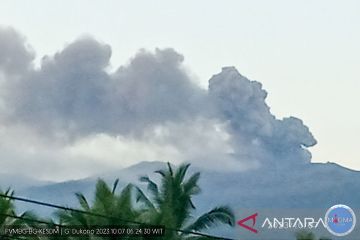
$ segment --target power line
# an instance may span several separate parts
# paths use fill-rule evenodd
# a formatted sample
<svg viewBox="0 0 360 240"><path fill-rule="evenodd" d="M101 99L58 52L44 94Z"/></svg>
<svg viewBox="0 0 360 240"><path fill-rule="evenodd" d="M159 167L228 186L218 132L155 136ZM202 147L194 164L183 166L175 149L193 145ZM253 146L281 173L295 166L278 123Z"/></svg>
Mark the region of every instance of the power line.
<svg viewBox="0 0 360 240"><path fill-rule="evenodd" d="M4 194L0 193L0 197L6 198L14 200L43 206L53 208L59 209L67 211L75 212L91 216L102 218L115 220L129 224L144 225L151 226L155 226L153 225L141 222L121 219L117 217L112 217L101 214L86 211L63 206L45 202L21 197L11 196ZM226 240L235 240L237 239L226 238L207 234L199 232L189 231L174 228L164 227L165 230L168 230L176 232L180 232L182 233L195 235L204 237L211 238Z"/></svg>
<svg viewBox="0 0 360 240"><path fill-rule="evenodd" d="M40 223L42 224L51 225L62 228L67 228L71 226L69 226L58 224L51 222L44 221L36 219L21 217L23 216L18 216L7 214L0 213L0 216L11 217L9 218L19 219L30 222ZM16 236L0 234L0 240L2 240L1 236L8 238L20 240L24 240L24 238L14 237ZM220 238L216 236L209 235L205 236L205 237L221 239L226 240L234 240L232 239L224 238ZM163 228L165 229L172 230L169 228ZM150 226L152 225L146 224ZM1 195L0 197L2 197ZM185 232L184 230L183 232Z"/></svg>
<svg viewBox="0 0 360 240"><path fill-rule="evenodd" d="M60 224L54 223L49 222L40 220L39 219L27 218L20 216L12 215L10 214L0 213L0 216L3 216L11 218L18 219L30 222L38 223L43 224L56 226L61 227L67 227L65 226Z"/></svg>

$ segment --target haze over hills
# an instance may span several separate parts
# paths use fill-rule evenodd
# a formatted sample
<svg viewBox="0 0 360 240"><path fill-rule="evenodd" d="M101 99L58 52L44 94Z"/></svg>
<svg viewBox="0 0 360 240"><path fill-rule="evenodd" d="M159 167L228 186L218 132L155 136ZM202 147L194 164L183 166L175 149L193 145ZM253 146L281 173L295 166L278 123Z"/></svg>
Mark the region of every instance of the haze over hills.
<svg viewBox="0 0 360 240"><path fill-rule="evenodd" d="M102 157L108 154L107 144L120 144L124 153L131 153L128 162L135 163L139 161L140 150L151 159L170 160L193 163L191 171L200 171L202 175L200 182L202 193L193 199L198 212L204 212L215 206L226 204L233 208L239 219L245 217L243 209L258 211L262 209L277 209L282 211L294 209L308 209L308 215L318 210L324 211L335 204L346 204L357 210L360 206L360 173L331 163L321 164L311 163L311 153L308 149L318 143L301 119L292 116L279 119L274 116L266 102L267 93L260 82L250 80L243 76L233 67L223 67L221 72L210 77L208 92L196 85L182 66L183 56L172 49L157 50L153 53L145 51L139 53L125 66L112 73L105 71L111 55L111 48L91 38L84 38L71 44L54 56L46 58L40 68L32 69L32 59L25 58L23 70L15 81L4 81L5 88L8 92L2 100L11 111L5 111L3 117L10 126L15 121L34 135L30 137L21 129L16 129L13 137L8 152L21 152L23 148L29 147L30 156L25 150L19 161L33 169L44 169L44 176L60 171L67 176L81 171L83 167L97 173L104 162ZM48 183L22 177L18 174L3 176L0 183L2 187L14 186L17 195L50 203L74 207L78 206L74 193L81 192L91 200L98 177L104 178L111 185L118 177L120 188L129 183L140 184L137 179L144 174L156 178L154 171L167 166L161 162L142 162L135 165L81 179L55 183ZM51 216L52 209L21 203L17 203L19 211L32 209L42 216ZM12 162L8 160L9 170L26 172L28 168L19 168ZM236 229L223 231L224 235L236 236ZM44 139L56 143L50 147L43 143ZM15 46L27 56L27 48ZM106 136L105 144L99 141L98 136ZM39 145L30 146L34 139L39 140ZM112 158L108 158L109 167L115 165ZM18 136L24 137L24 141L17 145ZM93 144L75 145L88 140ZM19 38L15 45L24 44ZM115 136L121 136L122 143ZM353 234L360 232L358 227ZM8 131L7 124L3 132ZM126 152L130 147L132 151Z"/></svg>
<svg viewBox="0 0 360 240"><path fill-rule="evenodd" d="M360 172L344 168L336 164L330 163L325 164L315 163L291 171L263 170L257 170L242 172L231 172L209 171L192 167L189 172L200 171L201 174L200 184L203 190L198 197L199 201L198 206L207 206L207 199L216 199L216 202L233 204L236 207L252 207L267 208L271 207L290 208L316 208L329 206L339 203L348 204L356 208L360 206L360 193L356 184L357 180L360 180ZM119 177L120 187L130 182L142 186L138 180L140 176L148 175L156 179L155 170L166 168L166 164L159 162L143 162L130 167L88 178L57 183L47 184L40 186L36 185L22 189L17 193L23 196L44 200L60 204L71 205L76 206L74 192L82 192L91 199L97 178L101 178L111 184ZM217 192L221 192L221 194L213 194Z"/></svg>
<svg viewBox="0 0 360 240"><path fill-rule="evenodd" d="M272 207L291 208L326 207L340 202L359 208L360 193L358 184L360 180L359 172L346 169L335 164L311 164L311 154L307 148L315 145L316 141L309 129L300 119L293 117L278 119L270 112L270 108L265 101L267 93L259 82L250 80L243 76L233 67L224 67L220 73L214 75L209 81L209 90L207 95L200 95L202 99L192 99L202 111L198 113L198 118L209 119L198 122L194 129L199 128L203 130L193 135L192 129L182 128L178 129L171 126L167 129L162 129L163 132L174 132L174 135L159 136L181 146L178 151L191 148L188 154L193 154L197 157L189 156L189 162L193 163L192 171L198 170L202 172L201 184L203 188L203 194L196 198L200 209L205 209L212 203L228 203L235 207ZM162 168L163 162L143 162L130 167L97 175L83 179L50 184L21 177L4 176L1 185L10 185L16 187L19 194L29 197L64 205L75 206L73 194L80 191L91 197L97 177L101 177L111 183L118 177L122 186L129 182L136 183L139 175L150 174L155 170ZM178 65L182 60L177 53L172 50L159 50L153 58L174 57L174 68L181 76L177 81L183 81L190 85L189 80L183 76ZM218 131L227 133L227 151L223 145L209 144L206 148L198 147L199 141L207 141L203 138L219 137ZM223 122L221 129L213 132L206 128L212 126L213 122ZM168 71L162 83L167 85ZM180 91L191 91L189 86ZM189 112L188 118L195 121ZM86 40L94 44L95 40ZM49 211L41 209L47 215ZM203 129L200 124L206 124ZM183 131L190 135L184 135ZM140 67L135 64L134 68Z"/></svg>
<svg viewBox="0 0 360 240"><path fill-rule="evenodd" d="M12 174L4 173L0 173L0 189L4 190L8 188L20 190L21 189L27 188L33 186L38 186L47 185L53 183L50 181L45 181L37 180L37 179L25 176Z"/></svg>
<svg viewBox="0 0 360 240"><path fill-rule="evenodd" d="M244 218L248 211L243 209L252 209L260 212L265 209L274 209L279 212L290 210L302 210L303 215L308 209L310 214L317 211L323 211L336 204L345 204L352 207L356 212L360 207L360 189L357 183L360 182L360 173L355 171L344 168L336 164L330 163L323 164L315 163L291 169L261 169L242 172L232 172L210 171L194 167L190 168L190 172L201 171L200 185L202 192L193 199L198 212L208 211L215 205L230 205L236 213L238 219ZM161 162L143 162L130 167L80 180L30 187L21 190L16 193L26 197L62 205L74 207L78 206L74 193L81 192L90 199L92 199L96 181L100 177L112 184L116 178L120 179L119 185L120 189L130 182L143 186L138 180L139 176L148 175L156 180L155 170L166 168L166 164ZM54 210L22 203L18 204L19 210L32 209L44 216L50 216ZM224 229L224 233L234 236L238 233L239 229Z"/></svg>

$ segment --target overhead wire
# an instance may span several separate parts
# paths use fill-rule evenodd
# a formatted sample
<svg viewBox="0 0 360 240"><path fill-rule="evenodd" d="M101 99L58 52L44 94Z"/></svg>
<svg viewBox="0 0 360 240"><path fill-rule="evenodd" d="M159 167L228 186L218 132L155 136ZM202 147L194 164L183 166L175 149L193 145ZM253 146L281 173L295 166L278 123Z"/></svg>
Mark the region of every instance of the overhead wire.
<svg viewBox="0 0 360 240"><path fill-rule="evenodd" d="M0 197L11 199L17 201L19 201L33 204L62 210L73 212L75 212L87 215L106 219L110 219L115 220L129 224L143 225L156 227L155 225L142 222L123 219L116 217L103 215L103 214L96 213L82 210L63 206L51 203L35 200L27 198L8 195L0 193ZM194 231L188 231L180 229L173 228L167 227L165 225L164 229L167 230L177 232L194 235L210 238L214 239L231 240L237 240L235 239L222 237Z"/></svg>

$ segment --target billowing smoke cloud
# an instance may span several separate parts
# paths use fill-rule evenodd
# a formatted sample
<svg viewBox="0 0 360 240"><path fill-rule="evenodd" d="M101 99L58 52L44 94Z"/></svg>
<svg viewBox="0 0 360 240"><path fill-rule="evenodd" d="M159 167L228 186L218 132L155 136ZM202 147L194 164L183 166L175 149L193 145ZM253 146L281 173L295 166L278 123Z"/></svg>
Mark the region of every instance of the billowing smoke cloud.
<svg viewBox="0 0 360 240"><path fill-rule="evenodd" d="M122 109L119 118L123 120L118 122L119 128L123 132L137 132L150 127L168 122L182 122L190 118L195 118L202 114L207 106L205 100L206 96L206 92L198 86L192 82L182 64L183 60L183 56L170 49L161 50L157 49L154 53L143 51L139 52L130 62L130 64L124 67L120 67L112 77L114 85L111 96L113 109Z"/></svg>
<svg viewBox="0 0 360 240"><path fill-rule="evenodd" d="M17 33L14 29L10 28L0 28L0 72L3 72L8 75L13 75L24 74L30 67L31 63L34 58L34 54L30 48L25 42L23 37Z"/></svg>
<svg viewBox="0 0 360 240"><path fill-rule="evenodd" d="M305 163L311 161L311 154L306 148L315 145L316 141L308 129L300 119L293 117L285 118L281 120L276 119L270 112L270 108L265 101L267 93L262 87L261 83L249 80L243 76L233 67L225 67L221 73L213 76L209 81L209 93L217 107L224 121L228 123L228 131L232 137L232 143L234 147L236 157L242 159L267 165L288 164Z"/></svg>
<svg viewBox="0 0 360 240"><path fill-rule="evenodd" d="M69 45L63 50L57 53L52 57L44 57L40 68L24 75L17 81L13 81L7 84L7 102L13 111L9 117L10 122L18 121L32 126L44 134L51 134L55 136L78 137L94 133L123 134L140 134L145 128L168 121L180 121L197 114L200 102L203 98L204 91L192 83L181 65L183 57L172 49L158 50L154 53L143 51L139 52L130 62L127 66L121 67L114 73L110 74L105 70L109 65L111 50L108 45L102 44L91 38L83 38ZM25 57L23 45L17 40L17 47L11 47L17 50L15 57L19 59L19 48ZM19 60L13 60L9 49L7 58L11 68L15 68L12 63Z"/></svg>
<svg viewBox="0 0 360 240"><path fill-rule="evenodd" d="M267 166L309 162L312 157L306 148L314 145L316 141L301 120L293 117L278 120L271 113L265 101L267 93L263 90L261 84L247 79L239 74L235 68L224 68L221 73L213 76L209 82L209 91L202 89L191 78L183 65L184 57L172 49L156 50L152 52L141 50L125 65L113 72L109 72L111 49L109 45L100 42L90 37L84 37L67 46L53 56L44 56L38 69L33 66L34 54L20 35L13 30L0 28L0 125L4 128L20 128L48 141L60 142L68 148L94 136L106 135L114 139L121 138L171 148L171 156L180 156L180 161L197 161L200 157L202 165L209 160L209 166L221 167L226 159L232 169L238 163L242 169L246 166ZM162 160L167 161L173 159L143 159L147 160Z"/></svg>

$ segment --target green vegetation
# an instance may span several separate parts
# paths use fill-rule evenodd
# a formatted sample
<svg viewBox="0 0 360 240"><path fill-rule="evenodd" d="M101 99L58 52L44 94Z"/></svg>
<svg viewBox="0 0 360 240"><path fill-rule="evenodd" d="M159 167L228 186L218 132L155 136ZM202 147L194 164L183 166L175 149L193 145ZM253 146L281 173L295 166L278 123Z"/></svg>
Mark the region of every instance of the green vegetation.
<svg viewBox="0 0 360 240"><path fill-rule="evenodd" d="M296 239L299 240L316 240L316 239L315 235L311 232L304 231L300 231L296 233Z"/></svg>
<svg viewBox="0 0 360 240"><path fill-rule="evenodd" d="M190 164L182 165L174 171L168 162L168 169L156 171L161 177L161 185L159 186L147 177L142 177L141 181L146 182L148 187L147 187L152 196L152 201L147 197L140 188L137 187L137 196L136 200L141 202L146 206L143 210L141 216L142 221L150 224L159 225L163 225L172 229L181 229L185 232L166 231L166 239L199 239L192 236L187 232L194 231L203 231L219 223L234 226L234 215L230 209L226 206L216 207L210 211L202 215L190 223L191 211L195 209L195 207L192 201L192 196L198 194L200 191L198 184L200 173L196 173L186 180L184 179Z"/></svg>
<svg viewBox="0 0 360 240"><path fill-rule="evenodd" d="M5 226L10 227L30 226L34 226L38 225L31 220L36 220L37 218L34 214L28 211L21 213L23 214L17 215L15 211L14 201L8 198L1 198L0 196L0 230L4 228ZM7 189L4 193L0 189L0 193L9 196L13 196L15 192L10 189ZM0 235L0 239L8 239L5 237ZM14 216L16 217L11 217Z"/></svg>
<svg viewBox="0 0 360 240"><path fill-rule="evenodd" d="M119 226L128 227L135 226L127 224L130 222L136 222L140 215L140 211L136 209L135 202L132 198L133 194L132 193L133 186L130 184L123 189L120 194L116 194L116 189L118 184L118 180L116 180L112 188L112 190L103 180L99 179L96 185L94 200L93 204L91 206L83 194L79 193L75 193L82 210L84 211L107 216L106 218L83 214L84 213L63 210L56 213L57 216L61 225L70 226L80 226L84 227L99 226ZM122 237L118 237L115 239L129 239L127 235ZM100 239L92 237L89 235L87 239ZM82 238L86 240L86 237Z"/></svg>
<svg viewBox="0 0 360 240"><path fill-rule="evenodd" d="M25 212L20 215L16 215L15 208L13 200L10 199L0 198L0 229L4 227L5 226L14 226L29 225L33 223L25 220L23 219L36 219L36 216L30 212ZM10 189L9 189L4 192L0 191L0 193L9 196L13 196L15 192ZM20 218L13 218L8 216L16 216Z"/></svg>
<svg viewBox="0 0 360 240"><path fill-rule="evenodd" d="M201 173L195 173L188 177L187 174L190 164L182 165L174 170L169 163L167 169L155 171L161 176L159 185L146 176L140 178L141 181L146 183L148 192L150 196L149 198L140 187L130 184L123 188L121 192L117 193L118 180L116 180L112 187L108 186L106 182L101 179L97 182L93 201L90 203L82 193L75 193L80 206L79 210L92 213L92 214L67 210L56 211L54 220L46 220L51 226L55 223L65 226L80 226L84 227L99 226L116 226L131 227L146 226L164 226L166 229L164 236L155 238L160 240L209 239L209 237L201 236L193 234L195 232L201 232L209 229L219 224L223 224L233 226L235 221L234 215L229 207L225 206L216 207L197 218L193 218L192 214L195 208L192 198L195 195L200 193L200 188L197 184ZM21 225L44 226L36 216L28 211L18 216L29 220L17 219L8 216L17 216L14 207L13 200L0 197L0 227L15 225ZM141 234L137 237L121 236L96 236L90 234L79 237L68 237L67 239L146 239ZM35 239L66 239L58 237L46 237L42 236ZM9 190L1 194L9 196L13 196L13 192ZM7 236L0 236L0 239L7 239ZM101 218L99 215L106 216Z"/></svg>
<svg viewBox="0 0 360 240"><path fill-rule="evenodd" d="M296 233L296 239L299 240L317 240L317 238L314 233L307 231L300 231ZM319 238L319 240L330 240L332 239L326 238Z"/></svg>

